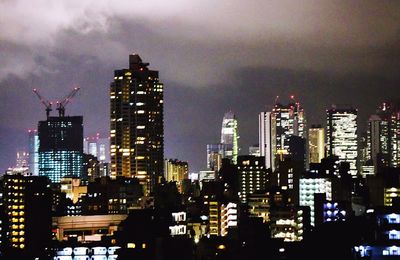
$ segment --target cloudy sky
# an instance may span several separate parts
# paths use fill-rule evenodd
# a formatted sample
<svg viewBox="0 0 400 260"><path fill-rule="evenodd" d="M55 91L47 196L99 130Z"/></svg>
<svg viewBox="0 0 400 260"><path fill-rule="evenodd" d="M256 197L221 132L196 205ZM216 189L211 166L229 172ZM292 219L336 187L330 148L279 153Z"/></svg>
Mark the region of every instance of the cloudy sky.
<svg viewBox="0 0 400 260"><path fill-rule="evenodd" d="M35 128L38 121L45 118L44 109L32 92L32 88L37 88L51 100L66 96L74 84L81 87L80 93L67 108L67 115L84 115L85 136L96 134L108 135L109 124L109 105L108 92L114 69L127 68L129 53L139 53L144 61L150 62L150 67L160 71L160 77L165 85L165 149L167 157L188 160L192 172L205 168L206 161L205 144L219 141L221 123L224 112L230 110L236 113L239 123L241 153L247 153L249 145L258 143L257 114L270 107L278 94L284 102L293 93L306 109L309 124L324 123L325 109L333 104L351 104L359 109L361 126L365 125L368 116L383 99L400 97L400 1L369 1L259 0L145 1L141 0L127 1L97 1L39 0L31 1L1 0L0 8L0 173L14 164L16 151L27 147L27 129Z"/></svg>

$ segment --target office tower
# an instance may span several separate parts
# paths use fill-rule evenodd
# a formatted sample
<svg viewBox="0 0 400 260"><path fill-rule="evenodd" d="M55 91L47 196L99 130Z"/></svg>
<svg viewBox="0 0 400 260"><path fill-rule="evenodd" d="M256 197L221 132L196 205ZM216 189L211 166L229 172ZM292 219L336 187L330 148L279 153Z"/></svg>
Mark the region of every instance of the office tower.
<svg viewBox="0 0 400 260"><path fill-rule="evenodd" d="M51 240L51 191L49 187L49 181L46 177L36 176L25 176L18 174L13 175L5 175L3 180L4 198L4 207L6 215L6 248L9 248L15 252L20 252L20 256L27 256L22 259L34 259L42 254L47 246L48 247Z"/></svg>
<svg viewBox="0 0 400 260"><path fill-rule="evenodd" d="M28 135L29 141L28 139L29 145L29 171L32 175L37 176L39 173L39 139L38 135L37 130L28 130Z"/></svg>
<svg viewBox="0 0 400 260"><path fill-rule="evenodd" d="M273 171L276 169L279 160L283 160L284 157L291 156L289 140L291 136L296 136L306 139L306 123L304 110L301 106L299 102L292 102L287 105L283 105L277 102L271 112L261 112L259 115L259 135L260 155L265 157L265 166L272 169Z"/></svg>
<svg viewBox="0 0 400 260"><path fill-rule="evenodd" d="M98 160L102 163L109 163L110 161L110 140L107 136L106 138L99 138L97 141L97 154Z"/></svg>
<svg viewBox="0 0 400 260"><path fill-rule="evenodd" d="M384 102L377 110L376 114L370 116L368 121L367 138L367 158L371 160L376 172L378 167L398 167L400 160L399 152L400 138L400 111L392 104L388 102Z"/></svg>
<svg viewBox="0 0 400 260"><path fill-rule="evenodd" d="M238 144L238 125L237 120L233 112L229 111L230 112L225 113L224 117L223 117L221 133L221 144L226 145L225 155L224 158L227 158L232 160L235 165L236 163L239 149Z"/></svg>
<svg viewBox="0 0 400 260"><path fill-rule="evenodd" d="M114 70L114 81L110 84L111 114L111 177L116 178L117 176L132 177L138 178L143 187L146 194L150 193L153 189L155 184L159 182L163 174L163 157L164 144L163 111L163 85L159 80L157 71L148 69L149 63L143 63L139 55L133 54L129 56L129 69Z"/></svg>
<svg viewBox="0 0 400 260"><path fill-rule="evenodd" d="M308 141L309 159L309 163L320 163L321 161L325 156L325 129L319 125L313 125L309 128L308 135Z"/></svg>
<svg viewBox="0 0 400 260"><path fill-rule="evenodd" d="M38 129L39 143L39 176L46 176L54 183L60 182L61 178L67 175L81 177L82 175L83 157L83 116L60 116L58 117L49 117L44 121L39 121Z"/></svg>
<svg viewBox="0 0 400 260"><path fill-rule="evenodd" d="M182 193L183 191L183 181L188 179L188 164L187 162L176 160L178 159L172 160L167 160L167 158L164 162L164 176L166 181L169 182L176 182L177 187L179 192Z"/></svg>
<svg viewBox="0 0 400 260"><path fill-rule="evenodd" d="M267 187L268 178L268 174L266 169L264 163L265 162L264 157L248 156L239 156L238 159L237 166L239 173L239 197L242 202L247 202L247 197L248 195L260 190L265 190Z"/></svg>
<svg viewBox="0 0 400 260"><path fill-rule="evenodd" d="M327 152L328 156L339 156L339 162L348 162L350 165L350 174L354 177L357 173L357 159L358 153L357 130L357 109L349 108L332 108L327 111Z"/></svg>
<svg viewBox="0 0 400 260"><path fill-rule="evenodd" d="M222 159L224 159L226 154L227 146L226 144L207 144L207 168L213 171L217 172L220 170L222 163Z"/></svg>
<svg viewBox="0 0 400 260"><path fill-rule="evenodd" d="M101 138L99 134L95 135L97 136L87 137L84 140L84 153L93 155L94 156L102 163L109 163L110 161L110 140L107 136L107 138Z"/></svg>
<svg viewBox="0 0 400 260"><path fill-rule="evenodd" d="M272 112L261 112L259 115L259 145L260 155L265 157L265 165L267 169L275 170L275 161L276 141L275 134L276 136L275 117Z"/></svg>

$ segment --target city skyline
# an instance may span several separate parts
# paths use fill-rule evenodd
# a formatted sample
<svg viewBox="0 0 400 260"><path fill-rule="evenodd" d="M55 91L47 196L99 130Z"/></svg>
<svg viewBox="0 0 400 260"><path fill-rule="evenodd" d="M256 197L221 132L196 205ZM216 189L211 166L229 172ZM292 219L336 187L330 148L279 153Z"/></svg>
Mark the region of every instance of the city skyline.
<svg viewBox="0 0 400 260"><path fill-rule="evenodd" d="M134 11L139 19L131 18L124 9L131 10L129 3L118 7L99 4L85 18L79 10L64 3L52 6L43 1L40 6L49 13L64 15L43 17L20 6L21 2L1 2L2 11L13 15L5 15L0 43L3 65L0 71L0 148L0 170L4 171L14 163L16 152L28 144L26 130L35 128L37 121L45 119L45 111L32 92L32 88L39 88L42 94L50 99L61 98L74 83L81 87L81 91L67 108L67 115L84 115L85 136L100 132L103 136L108 134L108 85L114 69L126 63L126 54L138 52L158 69L165 85L165 157L188 161L190 172L204 169L206 144L218 139L221 118L226 111L232 110L237 115L242 153L258 141L258 113L273 105L276 96L288 97L293 93L307 111L314 111L307 114L310 124L325 124L325 111L332 103L348 103L359 109L359 125L364 130L368 118L383 100L397 95L396 88L400 83L396 70L400 59L397 49L399 38L398 29L399 3L389 2L384 5L371 1L367 2L353 15L353 4L304 3L300 6L293 2L247 5L239 4L232 6L226 1L215 5L215 11L202 16L190 14L204 6L198 3L179 5L174 3L170 8L163 8L158 17L147 17L141 22L147 10L153 8L152 4L146 4ZM214 28L211 21L226 8L232 12L222 17L220 28ZM33 25L42 29L37 34L29 33ZM199 132L205 121L209 131ZM80 10L89 10L89 6L82 4ZM234 18L240 13L243 18L238 21ZM15 19L22 16L26 17L23 21Z"/></svg>
<svg viewBox="0 0 400 260"><path fill-rule="evenodd" d="M38 0L32 5L23 0L0 1L0 168L0 259L70 260L74 259L213 260L260 259L347 259L351 260L400 258L400 75L400 1L383 0L345 1L270 0L170 1L99 1Z"/></svg>

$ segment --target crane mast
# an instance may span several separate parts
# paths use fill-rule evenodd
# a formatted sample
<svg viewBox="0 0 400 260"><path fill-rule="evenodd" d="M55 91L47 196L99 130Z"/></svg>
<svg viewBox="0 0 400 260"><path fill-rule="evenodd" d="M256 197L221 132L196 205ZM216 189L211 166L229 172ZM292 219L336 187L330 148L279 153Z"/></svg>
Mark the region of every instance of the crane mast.
<svg viewBox="0 0 400 260"><path fill-rule="evenodd" d="M69 94L60 101L57 101L57 106L56 110L58 111L59 117L64 117L65 115L65 108L66 106L76 94L79 90L80 89L79 87L75 87ZM50 114L50 113L53 109L52 110L52 105L53 103L42 96L36 88L32 90L33 91L45 107L46 115L47 119L49 118Z"/></svg>
<svg viewBox="0 0 400 260"><path fill-rule="evenodd" d="M40 95L39 91L35 88L34 90L33 88L33 91L37 96L41 102L45 107L46 115L47 119L49 117L50 113L52 110L52 102L49 101Z"/></svg>

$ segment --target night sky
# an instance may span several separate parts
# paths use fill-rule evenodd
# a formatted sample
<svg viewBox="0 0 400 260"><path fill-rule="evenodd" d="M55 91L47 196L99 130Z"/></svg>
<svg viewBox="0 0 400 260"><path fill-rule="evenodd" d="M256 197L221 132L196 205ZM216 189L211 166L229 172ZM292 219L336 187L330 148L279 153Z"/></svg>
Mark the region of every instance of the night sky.
<svg viewBox="0 0 400 260"><path fill-rule="evenodd" d="M215 0L192 1L183 0L165 1L78 1L53 1L49 0L25 1L3 0L0 5L0 173L15 164L15 151L27 148L27 129L36 128L38 121L45 119L45 109L31 90L38 87L42 94L52 100L64 97L77 84L82 89L66 109L66 115L84 115L85 137L100 132L104 137L109 132L109 85L113 78L114 70L128 67L128 54L137 52L151 68L160 71L160 79L165 85L165 157L187 160L191 171L203 170L206 165L206 144L219 142L223 114L230 109L237 115L239 127L241 154L247 154L249 145L258 143L258 113L272 106L276 95L281 96L284 103L292 93L303 105L307 115L308 124L324 123L325 109L333 104L351 104L359 109L360 125L364 127L368 117L383 99L400 97L400 1L317 1Z"/></svg>

